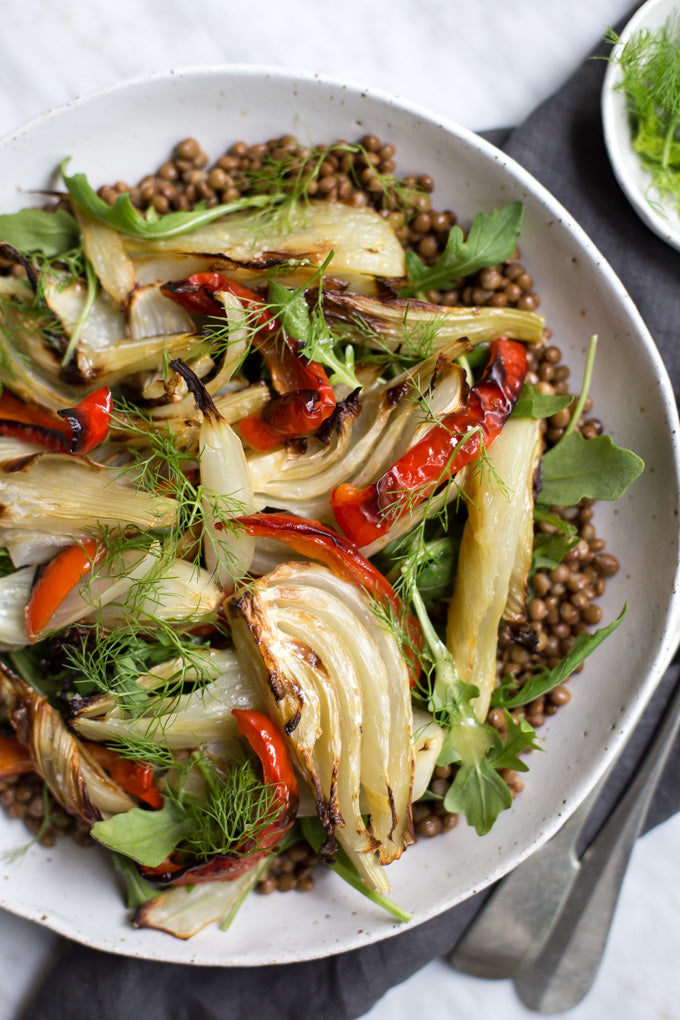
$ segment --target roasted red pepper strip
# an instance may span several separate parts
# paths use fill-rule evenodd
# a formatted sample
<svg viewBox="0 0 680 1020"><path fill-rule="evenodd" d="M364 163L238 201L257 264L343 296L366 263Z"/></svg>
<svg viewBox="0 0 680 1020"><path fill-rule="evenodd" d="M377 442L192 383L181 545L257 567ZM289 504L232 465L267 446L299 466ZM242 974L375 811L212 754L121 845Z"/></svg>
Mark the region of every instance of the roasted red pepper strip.
<svg viewBox="0 0 680 1020"><path fill-rule="evenodd" d="M56 429L61 428L61 423L57 421L54 415L37 405L30 405L25 403L5 388L0 395L0 419L12 422L20 422L43 426L47 428Z"/></svg>
<svg viewBox="0 0 680 1020"><path fill-rule="evenodd" d="M527 360L524 344L502 338L492 343L489 362L480 380L472 387L465 409L447 416L372 485L362 489L344 483L332 492L331 505L336 520L342 531L360 547L366 546L382 535L416 503L428 498L449 478L477 457L481 447L488 448L496 438L517 401L527 371Z"/></svg>
<svg viewBox="0 0 680 1020"><path fill-rule="evenodd" d="M145 878L162 886L184 886L213 881L231 881L246 873L260 860L267 855L267 852L245 852L242 853L217 854L198 864L183 864L174 860L172 856L157 867L138 865L138 869Z"/></svg>
<svg viewBox="0 0 680 1020"><path fill-rule="evenodd" d="M44 410L27 406L10 393L4 392L0 398L0 433L38 444L51 451L76 455L84 455L90 452L107 437L112 408L112 397L108 387L102 387L85 398L73 407L60 410L56 413L63 421L51 417Z"/></svg>
<svg viewBox="0 0 680 1020"><path fill-rule="evenodd" d="M64 409L57 412L66 422L70 430L70 443L66 452L73 454L84 455L92 451L107 437L112 411L112 396L109 387L102 387L86 397L78 404L71 408Z"/></svg>
<svg viewBox="0 0 680 1020"><path fill-rule="evenodd" d="M256 293L252 290L216 272L205 272L194 274L178 282L169 281L161 286L162 293L195 314L207 316L224 316L224 307L213 297L217 292L226 291L237 297L245 309L256 316L257 330L256 346L260 349L269 339L273 341L279 331L279 325L269 313Z"/></svg>
<svg viewBox="0 0 680 1020"><path fill-rule="evenodd" d="M296 373L295 388L270 399L259 414L249 416L239 421L239 431L248 444L258 450L269 450L286 439L307 435L317 430L335 409L336 403L334 393L324 370L318 363L312 362L305 363L298 355L285 354L283 361L294 362Z"/></svg>
<svg viewBox="0 0 680 1020"><path fill-rule="evenodd" d="M186 867L185 865L173 861L171 857L167 857L159 866L138 865L138 869L148 880L162 880L164 884L168 884L172 874L178 872L184 872Z"/></svg>
<svg viewBox="0 0 680 1020"><path fill-rule="evenodd" d="M154 809L161 809L163 802L162 797L155 783L153 767L149 764L127 759L114 750L103 745L89 741L84 743L85 748L103 769L110 775L112 780L122 789L129 794L136 797Z"/></svg>
<svg viewBox="0 0 680 1020"><path fill-rule="evenodd" d="M79 544L67 547L55 556L40 572L34 585L25 610L26 631L32 644L47 626L51 618L67 596L103 554L103 549L91 538Z"/></svg>
<svg viewBox="0 0 680 1020"><path fill-rule="evenodd" d="M245 843L232 853L216 855L202 863L185 867L179 874L177 865L171 857L157 868L140 868L144 876L165 885L185 885L214 880L233 880L246 872L256 863L268 855L294 823L299 802L297 780L283 735L271 719L262 711L233 709L232 713L236 720L239 731L248 742L260 761L265 783L272 784L277 791L272 811L272 820L258 836L256 846Z"/></svg>
<svg viewBox="0 0 680 1020"><path fill-rule="evenodd" d="M253 537L280 540L295 552L325 564L336 576L366 589L369 593L384 601L396 621L404 620L405 608L403 602L387 579L359 552L354 543L319 522L284 513L259 513L234 519ZM411 647L405 649L405 654L411 663L412 687L419 676L420 666L417 653L422 646L422 635L416 619L409 616L408 623Z"/></svg>
<svg viewBox="0 0 680 1020"><path fill-rule="evenodd" d="M273 785L277 791L276 816L260 837L259 842L263 849L272 849L294 822L298 804L298 788L296 776L285 740L280 730L266 713L255 709L231 709L240 733L248 742L260 761L265 783Z"/></svg>
<svg viewBox="0 0 680 1020"><path fill-rule="evenodd" d="M247 416L238 422L238 430L242 438L252 449L262 452L266 452L273 449L281 444L285 438L291 438L284 435L276 428L268 424L261 416L261 412Z"/></svg>
<svg viewBox="0 0 680 1020"><path fill-rule="evenodd" d="M7 736L0 734L0 778L27 773L35 771L35 765L27 748L15 736Z"/></svg>
<svg viewBox="0 0 680 1020"><path fill-rule="evenodd" d="M254 345L264 357L278 396L271 398L260 413L241 420L238 427L245 441L257 450L269 450L287 438L299 437L315 432L332 413L336 405L335 397L324 368L317 362L309 361L299 354L299 344L295 339L284 335L275 318L254 292L218 273L197 273L178 283L167 283L161 289L164 294L195 313L206 315L223 314L223 309L212 295L220 291L229 292L238 298L246 310L255 317L256 327Z"/></svg>

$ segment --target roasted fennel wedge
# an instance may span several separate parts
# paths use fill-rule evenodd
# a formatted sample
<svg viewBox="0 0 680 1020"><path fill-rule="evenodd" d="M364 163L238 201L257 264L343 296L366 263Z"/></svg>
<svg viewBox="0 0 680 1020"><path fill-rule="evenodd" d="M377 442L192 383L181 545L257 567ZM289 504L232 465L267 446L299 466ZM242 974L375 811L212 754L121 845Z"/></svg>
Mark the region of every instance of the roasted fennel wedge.
<svg viewBox="0 0 680 1020"><path fill-rule="evenodd" d="M533 486L540 456L539 422L534 419L519 418L508 421L486 455L486 462L467 475L464 490L468 505L468 518L463 532L453 593L449 606L446 640L459 680L477 687L479 693L475 706L479 721L485 720L496 679L497 637L499 625L509 604L514 618L518 616L518 606L526 603L533 538Z"/></svg>
<svg viewBox="0 0 680 1020"><path fill-rule="evenodd" d="M281 724L303 775L315 790L318 814L326 831L329 854L337 838L369 888L387 891L390 886L380 866L398 857L412 840L411 795L414 765L409 674L397 641L384 620L384 607L372 603L370 597L320 566L287 562L229 603L229 617L238 654L247 666L269 710ZM370 810L366 820L360 808L362 793Z"/></svg>

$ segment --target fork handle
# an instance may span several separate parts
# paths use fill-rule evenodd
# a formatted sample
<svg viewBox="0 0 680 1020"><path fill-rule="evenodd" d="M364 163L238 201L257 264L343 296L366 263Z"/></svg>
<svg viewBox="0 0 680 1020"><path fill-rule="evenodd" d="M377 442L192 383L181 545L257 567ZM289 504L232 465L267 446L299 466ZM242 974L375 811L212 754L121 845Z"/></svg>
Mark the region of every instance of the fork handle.
<svg viewBox="0 0 680 1020"><path fill-rule="evenodd" d="M631 785L583 856L580 871L564 903L561 913L541 951L526 968L521 969L513 978L520 999L530 1008L543 1013L565 1012L582 1000L592 985L600 965L630 855L642 828L649 805L680 727L680 684L667 708L665 717L647 750Z"/></svg>
<svg viewBox="0 0 680 1020"><path fill-rule="evenodd" d="M575 852L575 843L604 785L603 779L551 839L503 878L461 937L449 959L453 966L464 973L487 979L511 978L522 966L525 960L533 958L547 935L580 869Z"/></svg>

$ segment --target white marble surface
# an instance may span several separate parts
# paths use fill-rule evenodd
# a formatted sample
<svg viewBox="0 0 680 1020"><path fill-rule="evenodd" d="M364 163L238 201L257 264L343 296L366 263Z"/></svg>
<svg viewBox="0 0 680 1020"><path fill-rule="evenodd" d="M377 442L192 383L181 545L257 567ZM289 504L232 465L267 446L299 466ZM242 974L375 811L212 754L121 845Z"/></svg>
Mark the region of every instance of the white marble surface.
<svg viewBox="0 0 680 1020"><path fill-rule="evenodd" d="M334 7L309 0L262 0L256 5L225 4L222 0L143 0L87 0L27 0L4 6L0 42L0 135L50 108L125 78L154 70L228 62L270 64L320 72L397 94L477 130L518 122L563 82L604 30L629 10L629 0L579 0L571 4L548 0L391 0L390 4L348 0ZM680 1016L674 976L680 943L680 921L677 862L680 843L680 819L674 819L645 837L636 848L601 972L588 999L569 1015L576 1020L594 1020L615 1015L621 1020L671 1020ZM531 1015L519 1003L509 982L492 983L464 977L436 961L389 994L367 1014L367 1020L410 1020L416 1010L434 1020L470 1020L497 1014L515 1020ZM14 1020L28 989L49 960L58 938L40 928L0 911L0 1020Z"/></svg>
<svg viewBox="0 0 680 1020"><path fill-rule="evenodd" d="M394 0L387 4L366 0L344 0L336 6L307 0L261 0L256 4L226 4L220 0L119 0L115 2L66 0L25 0L4 6L0 42L0 131L4 132L51 107L124 78L156 70L203 64L227 63L272 64L323 73L401 95L476 130L517 122L564 80L608 24L613 24L630 6L629 0L578 0L570 4L544 0Z"/></svg>

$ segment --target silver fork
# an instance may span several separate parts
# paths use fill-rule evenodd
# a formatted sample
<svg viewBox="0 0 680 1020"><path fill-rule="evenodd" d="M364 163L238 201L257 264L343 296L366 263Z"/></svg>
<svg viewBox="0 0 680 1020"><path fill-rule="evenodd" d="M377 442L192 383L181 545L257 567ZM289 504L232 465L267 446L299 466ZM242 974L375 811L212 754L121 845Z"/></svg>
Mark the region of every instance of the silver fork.
<svg viewBox="0 0 680 1020"><path fill-rule="evenodd" d="M562 1012L577 1004L587 994L599 968L628 861L680 725L680 690L678 686L630 786L579 862L576 855L576 843L606 780L606 776L556 835L547 844L503 880L467 930L451 956L450 962L461 971L488 978L513 977L519 996L528 1007L544 1013Z"/></svg>
<svg viewBox="0 0 680 1020"><path fill-rule="evenodd" d="M539 952L580 870L576 849L578 838L605 783L603 778L553 837L503 879L467 929L449 959L455 968L477 977L489 979L510 978Z"/></svg>

